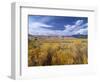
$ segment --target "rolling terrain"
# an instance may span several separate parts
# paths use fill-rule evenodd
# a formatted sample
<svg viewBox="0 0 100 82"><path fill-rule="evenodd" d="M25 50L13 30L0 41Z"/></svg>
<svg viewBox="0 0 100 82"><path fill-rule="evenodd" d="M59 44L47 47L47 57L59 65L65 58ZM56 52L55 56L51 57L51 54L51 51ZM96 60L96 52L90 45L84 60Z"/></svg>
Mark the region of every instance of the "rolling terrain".
<svg viewBox="0 0 100 82"><path fill-rule="evenodd" d="M87 36L82 36L81 34L81 37L74 35L76 36L38 36L34 35L36 36L29 35L28 38L28 66L46 66L50 65L48 66L53 65L70 65L75 64L73 65L80 64L88 64L87 43L88 43L87 40Z"/></svg>

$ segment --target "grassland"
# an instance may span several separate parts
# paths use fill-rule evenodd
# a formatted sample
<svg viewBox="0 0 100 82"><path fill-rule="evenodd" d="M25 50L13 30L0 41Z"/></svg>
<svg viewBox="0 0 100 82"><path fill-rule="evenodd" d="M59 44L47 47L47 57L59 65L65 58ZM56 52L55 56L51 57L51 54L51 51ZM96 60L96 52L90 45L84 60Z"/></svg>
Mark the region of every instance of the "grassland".
<svg viewBox="0 0 100 82"><path fill-rule="evenodd" d="M86 38L82 38L66 37L44 37L46 36L42 37L38 37L34 36L30 39L28 39L28 66L45 66L50 65L48 66L53 65L67 65L76 64L74 65L79 64L87 64L88 62L87 46L87 40Z"/></svg>

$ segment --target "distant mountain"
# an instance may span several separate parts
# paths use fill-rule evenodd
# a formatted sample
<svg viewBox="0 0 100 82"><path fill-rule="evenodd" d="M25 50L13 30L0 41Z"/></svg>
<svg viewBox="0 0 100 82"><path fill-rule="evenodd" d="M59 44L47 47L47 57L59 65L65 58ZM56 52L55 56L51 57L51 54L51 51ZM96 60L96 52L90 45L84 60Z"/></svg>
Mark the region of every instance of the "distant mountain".
<svg viewBox="0 0 100 82"><path fill-rule="evenodd" d="M34 35L28 34L28 38L31 39L34 37L68 37L81 38L87 38L88 36L89 35L77 34L68 36L66 35L60 35L62 36L57 35L59 36L55 35L56 36L52 35L47 36L49 35Z"/></svg>
<svg viewBox="0 0 100 82"><path fill-rule="evenodd" d="M87 38L88 36L88 35L76 34L77 35L72 35L72 37L79 38Z"/></svg>

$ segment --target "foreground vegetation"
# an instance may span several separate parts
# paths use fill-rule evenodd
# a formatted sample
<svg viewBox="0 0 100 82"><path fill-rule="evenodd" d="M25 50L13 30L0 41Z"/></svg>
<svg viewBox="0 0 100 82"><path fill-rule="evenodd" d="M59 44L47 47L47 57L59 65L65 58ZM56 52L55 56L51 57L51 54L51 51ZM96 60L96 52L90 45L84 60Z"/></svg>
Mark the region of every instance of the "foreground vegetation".
<svg viewBox="0 0 100 82"><path fill-rule="evenodd" d="M28 66L40 66L55 65L60 65L75 64L87 64L88 62L87 46L87 39L78 38L68 37L58 38L60 37L41 37L43 38L37 37L32 37L32 38L28 40Z"/></svg>

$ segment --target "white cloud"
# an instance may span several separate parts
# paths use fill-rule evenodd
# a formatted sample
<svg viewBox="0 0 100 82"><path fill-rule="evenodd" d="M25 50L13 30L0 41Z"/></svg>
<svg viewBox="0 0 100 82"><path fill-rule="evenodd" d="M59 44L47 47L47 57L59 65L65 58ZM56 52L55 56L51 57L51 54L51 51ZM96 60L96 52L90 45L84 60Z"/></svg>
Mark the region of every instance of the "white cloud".
<svg viewBox="0 0 100 82"><path fill-rule="evenodd" d="M53 26L46 24L44 24L52 20L54 18L50 17L43 17L41 18L40 16L36 16L38 17L32 19L32 21L30 18L29 25L29 34L40 34L41 31L41 35L42 34L47 31L48 31L48 29L42 28L40 27L47 27L48 28Z"/></svg>
<svg viewBox="0 0 100 82"><path fill-rule="evenodd" d="M65 29L65 30L72 31L78 30L82 27L79 26L83 24L83 20L78 20L74 23L76 24L70 25L64 25Z"/></svg>
<svg viewBox="0 0 100 82"><path fill-rule="evenodd" d="M64 25L66 31L68 31L72 30L72 26L70 25Z"/></svg>
<svg viewBox="0 0 100 82"><path fill-rule="evenodd" d="M37 21L39 22L46 23L54 19L54 17L44 17L40 18L41 19Z"/></svg>
<svg viewBox="0 0 100 82"><path fill-rule="evenodd" d="M87 31L87 29L88 23L83 24L83 20L78 20L74 23L76 24L70 25L64 25L65 29L64 31L67 35L80 34L87 34L88 29Z"/></svg>
<svg viewBox="0 0 100 82"><path fill-rule="evenodd" d="M81 27L74 25L67 25L66 24L65 29L64 31L68 32L72 32L77 30Z"/></svg>
<svg viewBox="0 0 100 82"><path fill-rule="evenodd" d="M85 29L81 29L75 32L75 34L80 34L87 35L88 29L86 27Z"/></svg>
<svg viewBox="0 0 100 82"><path fill-rule="evenodd" d="M29 27L29 28L33 28L34 30L34 28L47 27L51 27L53 26L42 23L38 22L34 22L30 24Z"/></svg>
<svg viewBox="0 0 100 82"><path fill-rule="evenodd" d="M75 25L79 26L79 25L83 24L83 20L77 20L75 23Z"/></svg>
<svg viewBox="0 0 100 82"><path fill-rule="evenodd" d="M84 23L86 24L81 25L81 28L87 28L88 27L88 23Z"/></svg>
<svg viewBox="0 0 100 82"><path fill-rule="evenodd" d="M53 26L42 23L38 22L34 22L30 24L29 27L29 34L39 35L43 34L44 35L49 33L49 34L53 32L49 30L50 29L42 28L43 27L48 27L46 28L51 27Z"/></svg>
<svg viewBox="0 0 100 82"><path fill-rule="evenodd" d="M50 29L46 29L46 26L47 28L50 28L54 26L49 25L48 24L42 23L41 22L34 22L29 25L29 34L34 34L34 35L67 35L68 36L68 35L74 35L74 34L83 34L86 35L88 30L87 30L87 25L88 25L88 23L83 24L83 20L77 20L75 23L75 24L72 25L69 25L67 24L67 25L64 25L65 28L65 30L50 30ZM41 28L41 27L45 27L45 28ZM55 27L54 27L55 28ZM84 28L85 27L85 28Z"/></svg>

